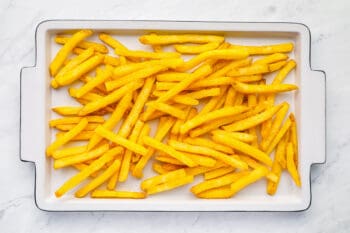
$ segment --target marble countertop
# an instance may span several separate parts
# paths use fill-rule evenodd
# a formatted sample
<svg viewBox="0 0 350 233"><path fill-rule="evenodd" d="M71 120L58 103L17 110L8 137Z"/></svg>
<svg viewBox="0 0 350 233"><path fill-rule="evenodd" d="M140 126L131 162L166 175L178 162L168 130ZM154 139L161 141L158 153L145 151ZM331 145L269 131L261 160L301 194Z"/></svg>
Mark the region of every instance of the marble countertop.
<svg viewBox="0 0 350 233"><path fill-rule="evenodd" d="M270 0L233 1L227 0L220 1L200 0L183 1L179 0L167 1L158 0L150 1L130 0L126 1L108 0L99 2L70 0L51 1L39 0L32 1L24 0L0 0L0 9L0 150L1 154L0 173L0 232L6 233L77 232L144 232L268 232L350 232L350 184L349 180L350 174L350 110L349 106L350 92L350 68L349 61L350 47L348 41L350 34L350 1L290 0L286 1ZM121 19L202 20L225 21L287 21L304 23L310 27L312 35L312 68L325 70L327 74L327 164L314 166L311 173L313 198L311 208L305 212L279 213L167 213L94 212L76 213L53 213L41 211L35 206L33 194L34 186L34 165L30 163L22 163L19 159L19 105L20 101L19 82L19 73L20 67L34 64L34 34L36 25L44 19Z"/></svg>

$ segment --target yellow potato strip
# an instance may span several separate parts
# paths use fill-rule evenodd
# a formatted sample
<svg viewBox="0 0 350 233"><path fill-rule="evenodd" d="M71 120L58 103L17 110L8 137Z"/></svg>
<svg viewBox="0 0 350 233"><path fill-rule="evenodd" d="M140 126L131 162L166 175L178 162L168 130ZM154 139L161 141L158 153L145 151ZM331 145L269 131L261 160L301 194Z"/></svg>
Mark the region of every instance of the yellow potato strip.
<svg viewBox="0 0 350 233"><path fill-rule="evenodd" d="M168 142L171 147L176 149L177 150L196 154L200 154L212 157L213 158L217 159L225 163L234 167L243 169L247 169L247 164L239 159L233 156L230 156L221 152L212 149L207 147L201 146L196 146L176 141L171 140Z"/></svg>
<svg viewBox="0 0 350 233"><path fill-rule="evenodd" d="M114 161L102 174L95 178L83 187L78 190L75 194L75 198L76 197L80 198L85 196L90 192L97 188L102 184L108 180L119 168L120 164L120 161L118 160L114 160Z"/></svg>
<svg viewBox="0 0 350 233"><path fill-rule="evenodd" d="M291 43L284 43L280 44L271 45L259 46L251 46L235 45L231 45L231 48L236 49L242 49L249 53L251 55L263 55L277 53L287 53L292 51L294 47L295 46Z"/></svg>
<svg viewBox="0 0 350 233"><path fill-rule="evenodd" d="M144 144L149 146L164 153L165 153L170 156L175 158L180 161L186 165L190 167L193 167L197 165L194 161L184 154L178 151L177 151L172 147L162 143L159 141L150 137L145 137L144 140Z"/></svg>
<svg viewBox="0 0 350 233"><path fill-rule="evenodd" d="M240 141L224 133L219 133L221 134L214 134L212 138L213 138L215 142L221 143L234 149L242 152L256 159L269 166L273 165L272 164L272 161L268 155L262 151L250 145Z"/></svg>
<svg viewBox="0 0 350 233"><path fill-rule="evenodd" d="M239 155L240 159L241 159L247 163L249 167L254 168L252 169L256 169L262 166L264 165L262 165L253 159L247 156L243 155ZM271 172L268 172L266 176L267 179L271 181L276 182L278 179L277 175Z"/></svg>
<svg viewBox="0 0 350 233"><path fill-rule="evenodd" d="M104 122L102 126L109 130L112 130L122 118L128 108L130 107L132 95L131 93L127 93L121 100L116 107L112 114L108 120ZM96 146L103 138L99 135L96 132L91 138L87 146L88 150L90 150Z"/></svg>
<svg viewBox="0 0 350 233"><path fill-rule="evenodd" d="M291 125L291 121L289 117L284 124L282 126L267 148L266 153L269 154L271 153L278 143L289 129Z"/></svg>
<svg viewBox="0 0 350 233"><path fill-rule="evenodd" d="M147 190L152 187L158 185L162 183L165 183L178 178L185 177L186 175L186 173L184 169L180 169L164 174L165 175L160 175L149 178L141 182L141 189L146 191Z"/></svg>
<svg viewBox="0 0 350 233"><path fill-rule="evenodd" d="M116 90L104 97L95 101L89 103L84 106L83 108L79 113L79 115L86 115L90 113L94 112L111 104L116 102L120 99L128 92L134 91L135 90L139 88L143 85L143 81L136 81L128 84Z"/></svg>
<svg viewBox="0 0 350 233"><path fill-rule="evenodd" d="M97 86L104 83L104 82L110 78L112 74L111 70L107 69L100 71L99 73L95 78L90 81L89 81L86 83L76 91L75 96L75 97L79 98L81 97L92 90Z"/></svg>
<svg viewBox="0 0 350 233"><path fill-rule="evenodd" d="M205 156L198 154L191 153L185 152L181 152L190 158L196 163L200 166L207 167L214 167L217 163L217 161L215 159Z"/></svg>
<svg viewBox="0 0 350 233"><path fill-rule="evenodd" d="M240 49L223 49L219 50L214 50L205 52L198 55L186 62L181 66L176 69L178 71L186 71L191 69L195 67L204 61L208 59L218 59L233 60L237 60L246 58L249 54L244 50Z"/></svg>
<svg viewBox="0 0 350 233"><path fill-rule="evenodd" d="M120 191L105 190L96 190L92 192L91 197L94 198L117 198L134 199L142 199L146 198L146 194L141 192Z"/></svg>
<svg viewBox="0 0 350 233"><path fill-rule="evenodd" d="M267 73L271 70L269 70L269 66L264 64L254 64L252 65L247 67L237 68L233 69L227 73L227 76L235 77L240 76L254 75Z"/></svg>
<svg viewBox="0 0 350 233"><path fill-rule="evenodd" d="M287 145L287 150L286 154L287 160L287 169L293 179L295 183L298 187L301 187L301 184L300 177L295 164L294 161L294 156L293 145L290 141Z"/></svg>
<svg viewBox="0 0 350 233"><path fill-rule="evenodd" d="M100 64L103 62L104 56L105 55L102 55L98 54L91 57L71 70L70 70L63 74L54 78L52 81L57 83L60 86L65 86L70 84L77 80L81 77L95 68ZM52 84L55 85L57 84Z"/></svg>
<svg viewBox="0 0 350 233"><path fill-rule="evenodd" d="M55 193L56 197L60 197L68 191L76 186L87 178L92 174L99 170L106 164L112 160L117 154L121 153L121 148L113 148L99 158L94 161L85 169L84 169L72 177L63 184Z"/></svg>
<svg viewBox="0 0 350 233"><path fill-rule="evenodd" d="M161 73L163 74L158 74L156 77L157 81L168 82L178 82L190 77L192 75L189 73L176 72L170 71L172 72Z"/></svg>
<svg viewBox="0 0 350 233"><path fill-rule="evenodd" d="M177 44L190 43L201 44L205 44L210 42L214 42L221 43L224 41L224 37L220 36L210 35L198 35L194 34L172 35L164 35L151 34L147 35L144 35L139 38L139 41L144 44L155 45L162 45Z"/></svg>
<svg viewBox="0 0 350 233"><path fill-rule="evenodd" d="M96 43L97 42L87 41L81 41L80 43L76 45L78 47L83 49L87 49L92 48L94 51L102 53L108 53L108 51L107 47L102 44ZM55 38L55 42L63 45L67 43L67 42L72 39L69 37L56 36Z"/></svg>
<svg viewBox="0 0 350 233"><path fill-rule="evenodd" d="M221 152L229 154L233 154L234 152L232 149L232 148L216 143L211 140L204 138L196 138L189 137L185 138L184 142L193 145L195 145L208 147Z"/></svg>
<svg viewBox="0 0 350 233"><path fill-rule="evenodd" d="M291 141L293 145L294 155L294 159L295 165L298 169L299 158L298 160L298 145L297 130L297 126L295 117L293 113L289 115L292 123L290 129L290 141Z"/></svg>
<svg viewBox="0 0 350 233"><path fill-rule="evenodd" d="M215 87L217 88L212 88L196 91L191 92L185 95L186 96L196 99L200 99L209 97L218 96L220 95L220 88Z"/></svg>
<svg viewBox="0 0 350 233"><path fill-rule="evenodd" d="M67 132L63 134L63 136L59 138L58 138L47 147L46 152L47 156L51 156L55 150L56 150L67 143L75 137L81 132L82 132L87 125L88 124L88 120L84 118L73 128Z"/></svg>
<svg viewBox="0 0 350 233"><path fill-rule="evenodd" d="M288 56L286 54L280 53L276 53L266 56L263 57L255 61L254 60L254 64L270 64L286 60L288 59Z"/></svg>
<svg viewBox="0 0 350 233"><path fill-rule="evenodd" d="M222 86L220 89L220 95L213 97L209 100L201 110L197 116L197 117L203 114L209 113L210 112L215 109L218 104L225 94L226 91L228 87L226 86Z"/></svg>
<svg viewBox="0 0 350 233"><path fill-rule="evenodd" d="M236 169L232 167L221 167L207 172L205 173L204 174L204 179L207 180L213 179L219 177L220 177L229 173L231 173L235 171Z"/></svg>
<svg viewBox="0 0 350 233"><path fill-rule="evenodd" d="M153 194L166 191L171 190L176 188L193 182L193 176L185 176L165 183L150 187L147 191L147 194Z"/></svg>
<svg viewBox="0 0 350 233"><path fill-rule="evenodd" d="M271 127L269 131L269 134L264 138L260 144L261 149L264 151L266 151L271 142L278 132L279 128L280 128L285 117L287 113L289 108L289 104L286 102L285 101L282 105L282 106L278 112L277 111L276 116L272 123Z"/></svg>
<svg viewBox="0 0 350 233"><path fill-rule="evenodd" d="M222 133L226 135L234 138L242 142L250 143L252 142L257 138L255 137L257 136L246 133L236 132L228 132L221 130L215 130L211 132L213 135L216 134L222 134Z"/></svg>
<svg viewBox="0 0 350 233"><path fill-rule="evenodd" d="M56 169L72 165L73 164L75 164L85 162L90 160L95 159L99 157L109 149L109 145L107 144L105 144L99 147L94 150L87 152L85 152L78 154L66 157L61 158L54 161L54 168Z"/></svg>
<svg viewBox="0 0 350 233"><path fill-rule="evenodd" d="M63 64L64 61L68 56L73 49L82 41L93 33L91 30L81 30L77 32L64 44L64 45L58 52L53 60L50 64L49 66L50 74L53 76L55 76Z"/></svg>
<svg viewBox="0 0 350 233"><path fill-rule="evenodd" d="M208 190L207 190L196 195L197 197L205 199L226 199L231 198L234 194L230 187L230 185L226 185L226 186L221 187Z"/></svg>
<svg viewBox="0 0 350 233"><path fill-rule="evenodd" d="M186 116L186 112L182 110L167 104L159 102L151 102L147 105L150 107L159 111L164 112L170 115L180 119L185 120Z"/></svg>
<svg viewBox="0 0 350 233"><path fill-rule="evenodd" d="M200 115L198 115L190 120L184 123L180 128L180 133L183 134L187 133L190 130L206 122L207 122L220 118L236 115L245 111L250 110L246 107L241 106L238 106L234 107L227 107L217 110Z"/></svg>
<svg viewBox="0 0 350 233"><path fill-rule="evenodd" d="M152 76L152 78L147 78L129 114L123 123L118 133L120 135L123 137L128 137L130 133L141 113L144 107L144 106L148 99L152 90L152 88L155 80Z"/></svg>
<svg viewBox="0 0 350 233"><path fill-rule="evenodd" d="M195 194L196 195L207 190L224 186L229 185L238 180L245 175L249 174L247 173L249 172L240 172L234 173L234 172L225 175L221 177L216 178L209 180L204 181L196 185L191 188L191 192Z"/></svg>
<svg viewBox="0 0 350 233"><path fill-rule="evenodd" d="M287 64L287 61L281 61L279 62L274 62L276 63L269 64L269 71L272 72L279 70Z"/></svg>
<svg viewBox="0 0 350 233"><path fill-rule="evenodd" d="M207 77L209 79L225 76L230 70L250 65L252 60L251 58L247 58L240 60L236 61L232 61L226 65L222 68L214 72Z"/></svg>
<svg viewBox="0 0 350 233"><path fill-rule="evenodd" d="M276 106L275 106L266 110L265 111L239 121L237 121L229 125L223 127L225 130L230 131L240 131L245 130L258 125L267 120L273 117L276 112L284 105L281 104Z"/></svg>
<svg viewBox="0 0 350 233"><path fill-rule="evenodd" d="M266 190L269 195L274 195L276 192L279 184L282 171L282 169L281 165L279 161L282 156L284 159L285 150L286 152L285 145L280 142L277 147L275 154L274 160L272 165L271 172L275 174L277 176L277 180L275 181L268 180L267 182L267 186Z"/></svg>
<svg viewBox="0 0 350 233"><path fill-rule="evenodd" d="M88 116L86 117L67 117L51 120L49 122L49 126L52 127L56 127L57 125L68 124L76 124L80 122L82 121L80 120L86 119L90 123L102 123L104 122L104 118L101 116Z"/></svg>
<svg viewBox="0 0 350 233"><path fill-rule="evenodd" d="M76 146L74 147L70 147L59 150L57 150L53 152L52 157L55 159L59 159L61 158L70 156L83 153L84 152L88 149L87 148L86 146Z"/></svg>
<svg viewBox="0 0 350 233"><path fill-rule="evenodd" d="M236 91L246 94L270 94L282 92L286 92L299 89L297 88L299 87L293 84L279 84L263 85L247 84L239 82L235 82L233 85Z"/></svg>
<svg viewBox="0 0 350 233"><path fill-rule="evenodd" d="M73 116L78 115L78 114L82 107L72 107L74 106L70 107L63 106L59 107L55 107L51 109L58 114L62 115L63 116Z"/></svg>
<svg viewBox="0 0 350 233"><path fill-rule="evenodd" d="M199 45L186 45L178 44L174 45L175 50L180 53L185 54L196 54L205 52L213 50L219 47L220 43L218 42L210 42L210 43Z"/></svg>
<svg viewBox="0 0 350 233"><path fill-rule="evenodd" d="M160 65L156 65L146 68L142 69L125 76L112 81L106 82L105 84L107 91L112 91L125 85L129 83L140 79L144 79L153 75L159 72L163 71L167 69L168 68Z"/></svg>
<svg viewBox="0 0 350 233"><path fill-rule="evenodd" d="M147 154L147 150L146 148L135 143L116 134L115 134L102 126L99 126L95 131L101 136L115 143L128 149L129 150L142 155L146 155Z"/></svg>
<svg viewBox="0 0 350 233"><path fill-rule="evenodd" d="M57 129L63 131L68 131L75 127L75 124L61 124L54 127ZM85 128L84 130L87 131L92 131L100 125L101 124L95 123L89 123Z"/></svg>

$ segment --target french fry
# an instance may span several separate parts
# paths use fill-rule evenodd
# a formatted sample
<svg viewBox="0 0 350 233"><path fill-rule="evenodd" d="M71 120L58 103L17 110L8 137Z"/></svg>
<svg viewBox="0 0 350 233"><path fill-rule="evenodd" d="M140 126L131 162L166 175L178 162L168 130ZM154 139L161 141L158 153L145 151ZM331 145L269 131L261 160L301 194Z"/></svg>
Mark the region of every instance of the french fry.
<svg viewBox="0 0 350 233"><path fill-rule="evenodd" d="M119 182L124 182L127 180L130 167L131 158L133 153L129 150L127 150L124 154L119 175ZM129 138L130 141L136 143L137 141L137 139L141 131L144 124L142 121L138 120L136 123L134 128L133 129Z"/></svg>
<svg viewBox="0 0 350 233"><path fill-rule="evenodd" d="M297 129L296 120L294 114L290 114L291 124L292 122L290 129L290 141L291 141L293 145L294 157L294 162L297 169L298 167L299 160L298 157L298 146Z"/></svg>
<svg viewBox="0 0 350 233"><path fill-rule="evenodd" d="M68 131L72 129L73 127L74 129L75 124L61 124L54 127L57 129L63 131ZM101 124L95 123L90 123L85 127L85 131L92 131L100 125Z"/></svg>
<svg viewBox="0 0 350 233"><path fill-rule="evenodd" d="M278 61L280 62L276 62L271 64L269 64L268 68L269 66L269 71L272 72L279 70L287 64L287 61Z"/></svg>
<svg viewBox="0 0 350 233"><path fill-rule="evenodd" d="M223 186L221 187L208 190L207 190L196 195L197 197L205 199L226 199L231 198L234 194L229 185L225 186Z"/></svg>
<svg viewBox="0 0 350 233"><path fill-rule="evenodd" d="M180 133L183 134L187 133L190 130L206 122L207 122L220 118L236 115L245 111L250 110L246 107L241 106L238 106L234 107L227 107L217 110L204 114L197 116L190 120L186 122L180 128Z"/></svg>
<svg viewBox="0 0 350 233"><path fill-rule="evenodd" d="M190 158L196 163L200 166L207 167L214 167L217 163L218 162L214 159L210 157L205 156L198 154L191 153L185 152L181 152Z"/></svg>
<svg viewBox="0 0 350 233"><path fill-rule="evenodd" d="M258 125L267 120L273 117L273 116L282 106L282 104L275 106L268 109L261 113L259 113L248 118L242 119L244 120L237 121L229 125L223 127L225 130L230 131L240 131L245 130Z"/></svg>
<svg viewBox="0 0 350 233"><path fill-rule="evenodd" d="M248 174L247 170L242 172L234 172L224 175L220 177L209 180L204 181L196 185L191 188L191 192L196 195L207 190L224 186L229 185L238 180L242 177Z"/></svg>
<svg viewBox="0 0 350 233"><path fill-rule="evenodd" d="M171 147L176 149L177 150L192 153L206 155L221 161L231 166L242 169L247 169L247 164L239 159L239 158L232 156L230 156L221 152L217 151L207 147L200 146L196 146L176 141L171 140L168 142Z"/></svg>
<svg viewBox="0 0 350 233"><path fill-rule="evenodd" d="M255 75L241 76L234 77L234 79L236 82L247 83L256 82L262 80L263 77L260 73L259 75Z"/></svg>
<svg viewBox="0 0 350 233"><path fill-rule="evenodd" d="M194 177L192 176L188 176L187 174L187 176L172 180L168 182L160 184L159 185L150 187L147 191L147 194L152 195L150 194L155 194L161 192L168 191L173 189L190 183L193 182Z"/></svg>
<svg viewBox="0 0 350 233"><path fill-rule="evenodd" d="M91 113L101 109L113 103L114 103L120 99L128 92L135 90L139 88L143 85L143 81L136 81L128 84L114 91L108 95L103 97L103 98L97 100L89 103L84 106L79 113L80 116L84 116Z"/></svg>
<svg viewBox="0 0 350 233"><path fill-rule="evenodd" d="M87 49L91 48L95 51L101 53L108 53L108 51L107 47L102 44L96 43L97 42L87 41L81 41L80 43L76 45L78 47L83 49ZM55 42L58 44L62 44L63 45L67 43L67 42L72 39L69 37L56 36L55 38Z"/></svg>
<svg viewBox="0 0 350 233"><path fill-rule="evenodd" d="M152 167L153 171L154 171L160 175L170 172L162 166L162 164L155 162L152 164Z"/></svg>
<svg viewBox="0 0 350 233"><path fill-rule="evenodd" d="M116 55L122 56L134 58L156 59L178 58L181 54L174 52L151 52L139 50L130 51L132 50L127 50L116 48L114 51Z"/></svg>
<svg viewBox="0 0 350 233"><path fill-rule="evenodd" d="M53 158L55 159L59 159L61 158L70 156L83 153L84 152L88 149L87 148L86 146L76 146L74 147L69 147L59 150L54 151L52 155Z"/></svg>
<svg viewBox="0 0 350 233"><path fill-rule="evenodd" d="M201 110L197 116L208 113L215 109L218 104L225 94L226 90L227 90L227 86L224 86L220 87L220 95L210 98L210 99Z"/></svg>
<svg viewBox="0 0 350 233"><path fill-rule="evenodd" d="M239 155L240 158L248 164L248 166L254 169L256 169L264 165L262 165L253 159L247 156L243 155ZM277 182L278 178L277 175L272 172L268 172L266 176L266 178L270 181Z"/></svg>
<svg viewBox="0 0 350 233"><path fill-rule="evenodd" d="M205 52L198 55L186 62L181 66L176 69L178 71L186 71L191 69L195 67L205 60L210 59L218 59L233 60L237 60L247 58L249 54L244 50L240 49L223 49L219 50L214 50Z"/></svg>
<svg viewBox="0 0 350 233"><path fill-rule="evenodd" d="M104 57L103 63L107 65L110 65L115 67L120 65L121 63L120 59L117 58L112 56L106 55Z"/></svg>
<svg viewBox="0 0 350 233"><path fill-rule="evenodd" d="M250 143L257 139L255 138L257 137L256 135L252 135L247 133L235 132L228 132L221 130L215 130L211 132L213 135L216 134L224 133L226 135L234 138L242 142L249 143Z"/></svg>
<svg viewBox="0 0 350 233"><path fill-rule="evenodd" d="M58 52L52 62L50 63L49 68L51 76L55 76L56 75L63 64L64 60L68 57L69 54L73 49L75 47L88 36L92 35L93 32L90 30L81 30L77 32L76 32Z"/></svg>
<svg viewBox="0 0 350 233"><path fill-rule="evenodd" d="M128 108L130 107L132 95L129 93L124 96L118 104L113 112L111 116L107 121L103 123L103 127L107 129L112 130L116 125L122 118ZM91 137L91 138L88 144L87 149L90 150L96 146L102 139L102 137L96 133Z"/></svg>
<svg viewBox="0 0 350 233"><path fill-rule="evenodd" d="M52 127L56 127L57 125L68 124L76 124L78 123L85 118L86 120L87 118L88 123L102 123L104 122L104 118L100 116L89 116L85 117L65 117L57 119L51 120L49 122L49 126Z"/></svg>
<svg viewBox="0 0 350 233"><path fill-rule="evenodd" d="M283 43L281 44L270 45L264 46L249 46L235 45L231 45L231 48L236 49L242 49L249 53L251 55L263 55L277 53L287 53L293 50L294 46L292 43Z"/></svg>
<svg viewBox="0 0 350 233"><path fill-rule="evenodd" d="M204 174L204 179L207 180L208 180L223 176L224 175L234 172L236 169L233 167L219 167L221 168L217 168L213 170L209 171L205 173Z"/></svg>
<svg viewBox="0 0 350 233"><path fill-rule="evenodd" d="M273 94L281 92L285 92L299 89L296 85L292 84L277 84L265 85L261 85L247 84L239 82L235 82L233 85L236 91L246 94L255 94L253 93L262 94Z"/></svg>
<svg viewBox="0 0 350 233"><path fill-rule="evenodd" d="M293 145L290 141L287 145L286 158L287 156L287 169L296 185L299 187L301 187L301 184L300 177L295 164L294 161L294 156Z"/></svg>
<svg viewBox="0 0 350 233"><path fill-rule="evenodd" d="M73 164L72 166L78 170L78 171L82 171L84 169L88 167L88 165L83 163L79 163L81 164ZM90 177L95 178L98 176L98 171L90 175Z"/></svg>
<svg viewBox="0 0 350 233"><path fill-rule="evenodd" d="M229 62L229 63L220 69L214 72L207 77L209 79L211 79L221 77L226 75L230 70L235 69L242 67L243 67L247 66L251 64L252 60L251 58L245 58L245 59L234 61Z"/></svg>
<svg viewBox="0 0 350 233"><path fill-rule="evenodd" d="M202 90L190 92L191 93L189 93L185 95L195 99L201 99L209 97L218 96L220 95L220 88L216 88L218 87L214 88L210 88Z"/></svg>
<svg viewBox="0 0 350 233"><path fill-rule="evenodd" d="M94 161L85 169L81 171L72 177L68 180L58 189L57 189L55 193L56 197L60 197L66 193L68 191L76 186L87 178L92 174L96 172L101 169L104 165L111 161L117 154L121 152L120 148L116 147L106 153L99 158Z"/></svg>
<svg viewBox="0 0 350 233"><path fill-rule="evenodd" d="M224 37L220 36L208 35L182 34L184 35L161 35L153 34L152 32L152 34L141 36L139 39L140 42L144 44L155 45L162 45L177 44L190 43L201 44L205 44L210 42L214 42L221 43L224 41Z"/></svg>
<svg viewBox="0 0 350 233"><path fill-rule="evenodd" d="M234 106L235 96L236 96L236 92L233 87L229 87L226 98L224 105L224 107L227 107Z"/></svg>
<svg viewBox="0 0 350 233"><path fill-rule="evenodd" d="M186 165L190 167L193 167L197 165L194 161L184 154L178 151L177 151L172 147L165 144L163 144L157 140L147 136L147 137L144 138L144 144L149 146L155 149L167 154L172 157L180 161Z"/></svg>
<svg viewBox="0 0 350 233"><path fill-rule="evenodd" d="M278 143L289 129L291 125L291 121L289 117L282 126L267 148L266 153L269 154L271 153Z"/></svg>
<svg viewBox="0 0 350 233"><path fill-rule="evenodd" d="M74 68L59 76L55 77L56 78L51 81L57 83L52 86L55 87L56 85L61 86L65 86L70 84L77 80L84 75L89 72L103 62L104 57L105 56L100 54L96 54L86 60Z"/></svg>
<svg viewBox="0 0 350 233"><path fill-rule="evenodd" d="M64 145L74 138L76 136L82 131L84 130L88 123L88 120L84 118L72 129L65 133L64 134L62 137L58 138L47 147L46 152L47 156L51 156L55 150Z"/></svg>
<svg viewBox="0 0 350 233"><path fill-rule="evenodd" d="M141 189L145 191L146 191L152 187L153 187L160 184L165 183L178 178L186 177L186 173L184 169L180 169L178 170L161 175L155 176L142 181L141 185Z"/></svg>
<svg viewBox="0 0 350 233"><path fill-rule="evenodd" d="M237 68L233 69L227 73L227 76L235 77L240 76L254 75L267 73L271 70L269 70L269 66L264 64L253 64L253 65L246 67Z"/></svg>
<svg viewBox="0 0 350 233"><path fill-rule="evenodd" d="M233 154L234 152L231 148L214 142L210 140L205 138L201 138L197 137L197 138L196 138L189 137L185 138L184 142L192 145L205 146L221 152L229 154Z"/></svg>
<svg viewBox="0 0 350 233"><path fill-rule="evenodd" d="M144 156L147 154L147 150L146 148L135 143L117 134L115 134L102 126L100 126L94 131L97 133L101 136L123 147L129 150L142 155Z"/></svg>
<svg viewBox="0 0 350 233"><path fill-rule="evenodd" d="M163 71L167 69L168 68L160 65L156 65L146 68L142 69L130 74L115 80L107 82L105 84L107 91L112 91L125 85L136 80L144 79L149 77L159 72Z"/></svg>
<svg viewBox="0 0 350 233"><path fill-rule="evenodd" d="M223 132L219 133L221 134L214 134L212 138L215 141L231 147L235 150L240 151L256 159L269 166L273 165L272 164L272 161L268 155L262 151L250 145L240 141L230 136Z"/></svg>
<svg viewBox="0 0 350 233"><path fill-rule="evenodd" d="M157 75L156 77L157 81L166 82L178 82L190 77L192 75L188 73L176 72L170 71L168 72L162 73Z"/></svg>
<svg viewBox="0 0 350 233"><path fill-rule="evenodd" d="M61 106L59 107L55 107L51 109L58 114L62 115L63 116L74 116L78 115L78 114L82 107L75 107L71 106L73 107L65 106Z"/></svg>
<svg viewBox="0 0 350 233"><path fill-rule="evenodd" d="M199 45L186 45L178 44L174 45L175 50L180 53L185 54L196 54L205 52L209 51L214 50L219 47L220 43L218 42L208 42L210 43Z"/></svg>
<svg viewBox="0 0 350 233"><path fill-rule="evenodd" d="M262 166L254 170L248 174L242 177L230 185L233 194L234 195L241 190L247 186L257 181L263 177L267 174L269 170Z"/></svg>
<svg viewBox="0 0 350 233"><path fill-rule="evenodd" d="M118 41L108 34L104 33L100 33L98 37L99 37L100 40L108 45L114 49L118 48L127 50L127 48Z"/></svg>
<svg viewBox="0 0 350 233"><path fill-rule="evenodd" d="M155 160L166 163L177 165L185 165L180 161L178 160L173 157L172 157L165 155L159 155L155 157Z"/></svg>
<svg viewBox="0 0 350 233"><path fill-rule="evenodd" d="M186 112L182 110L167 104L159 102L150 102L146 105L148 106L159 111L165 112L166 113L177 118L184 120L186 117Z"/></svg>
<svg viewBox="0 0 350 233"><path fill-rule="evenodd" d="M136 100L136 101L129 114L122 125L120 129L118 134L122 136L123 137L128 137L132 129L140 115L141 111L143 110L144 106L148 99L152 90L153 85L155 80L152 76L151 78L147 78L143 87L141 91Z"/></svg>
<svg viewBox="0 0 350 233"><path fill-rule="evenodd" d="M273 53L273 54L266 56L263 57L255 61L254 64L270 64L278 62L287 60L288 58L289 57L285 54L281 53Z"/></svg>
<svg viewBox="0 0 350 233"><path fill-rule="evenodd" d="M282 167L279 160L280 160L281 157L285 157L284 155L286 150L285 149L285 144L280 143L283 141L284 143L284 140L281 140L277 147L275 154L275 157L272 165L271 172L275 174L277 176L277 180L275 182L270 180L267 181L267 186L266 190L269 195L274 195L276 192L279 184L282 171Z"/></svg>
<svg viewBox="0 0 350 233"><path fill-rule="evenodd" d="M75 194L75 198L76 197L80 198L85 196L90 192L97 188L106 181L118 170L120 165L120 161L118 160L114 160L114 161L102 174L95 178L90 182L83 187L78 190Z"/></svg>
<svg viewBox="0 0 350 233"><path fill-rule="evenodd" d="M286 102L285 101L282 105L282 106L278 112L277 111L276 116L271 126L269 134L264 138L260 144L261 149L264 151L266 151L269 145L278 132L279 129L287 113L289 108L289 104Z"/></svg>
<svg viewBox="0 0 350 233"><path fill-rule="evenodd" d="M142 192L135 192L125 191L99 190L94 190L91 195L92 198L117 198L136 199L142 199L146 198L146 194Z"/></svg>
<svg viewBox="0 0 350 233"><path fill-rule="evenodd" d="M88 152L84 152L79 154L77 154L70 156L61 158L54 161L54 168L56 169L66 167L71 165L74 164L85 162L90 160L95 159L99 157L109 150L109 145L107 144L103 144L103 145L99 147L94 150Z"/></svg>

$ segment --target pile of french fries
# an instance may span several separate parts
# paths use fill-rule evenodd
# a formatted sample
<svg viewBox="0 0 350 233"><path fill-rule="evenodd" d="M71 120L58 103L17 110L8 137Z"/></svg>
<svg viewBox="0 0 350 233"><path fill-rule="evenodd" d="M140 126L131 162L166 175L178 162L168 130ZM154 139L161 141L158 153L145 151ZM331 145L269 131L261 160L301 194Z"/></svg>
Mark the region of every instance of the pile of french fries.
<svg viewBox="0 0 350 233"><path fill-rule="evenodd" d="M247 46L228 43L223 36L186 34L178 35L161 35L153 33L141 36L138 41L154 50L131 50L109 34L99 33L100 42L85 40L93 34L93 30L81 30L72 34L56 36L55 42L62 45L49 67L52 88L58 89L66 87L68 94L77 101L77 106L59 106L51 109L63 117L49 121L50 127L59 131L51 145L47 147L46 154L54 159L53 165L55 169L73 167L79 171L56 190L55 194L58 198L77 186L75 197L83 197L89 194L94 198L142 198L192 183L195 176L202 176L202 182L192 185L190 191L198 198L230 198L243 189L261 179L267 179L267 194L272 195L276 192L283 168L287 170L297 186L301 186L298 170L298 143L296 122L287 102L275 104L276 94L298 90L296 85L283 83L284 79L297 65L287 54L293 50L293 43L259 46ZM118 190L117 182L127 182L129 175L141 179L140 190ZM143 170L150 162L157 175L143 178ZM151 133L151 124L156 125L155 132ZM108 47L113 49L115 55L110 55ZM185 61L182 55L193 55ZM274 78L266 79L266 75L272 73Z"/></svg>

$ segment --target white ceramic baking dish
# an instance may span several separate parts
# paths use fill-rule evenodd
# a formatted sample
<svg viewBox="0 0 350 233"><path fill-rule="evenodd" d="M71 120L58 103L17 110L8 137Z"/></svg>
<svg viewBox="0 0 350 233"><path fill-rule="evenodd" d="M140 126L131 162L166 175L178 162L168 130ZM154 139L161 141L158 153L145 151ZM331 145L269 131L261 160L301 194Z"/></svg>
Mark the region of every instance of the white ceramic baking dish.
<svg viewBox="0 0 350 233"><path fill-rule="evenodd" d="M310 169L312 164L325 162L325 76L324 72L314 71L310 68L310 33L306 25L291 23L250 23L228 22L187 22L165 21L72 21L62 20L60 21L45 21L39 24L36 30L36 61L34 67L26 67L21 70L21 121L20 134L21 160L35 163L36 169L35 192L35 200L38 208L51 211L298 211L307 209L311 202ZM234 198L222 200L209 200L197 199L188 191L189 186L141 200L75 198L72 191L59 199L54 196L54 191L69 177L77 171L66 169L55 171L52 167L52 161L45 156L45 148L51 141L54 135L48 126L47 121L57 116L51 110L52 106L73 103L64 91L56 91L51 89L49 85L50 81L48 70L48 65L58 48L53 39L55 34L66 30L86 28L111 33L127 45L133 48L141 47L136 38L146 32L209 33L224 35L230 41L245 44L270 44L291 41L295 44L295 50L290 56L296 60L298 65L297 69L288 76L286 82L296 83L301 89L293 94L283 95L277 101L288 100L291 105L291 111L295 112L299 130L299 140L300 170L302 185L301 189L296 188L288 174L283 174L278 192L272 197L266 194L263 180L239 193ZM120 184L119 189L130 190L137 190L139 181L132 179L125 184ZM150 168L146 168L146 175L152 172Z"/></svg>

